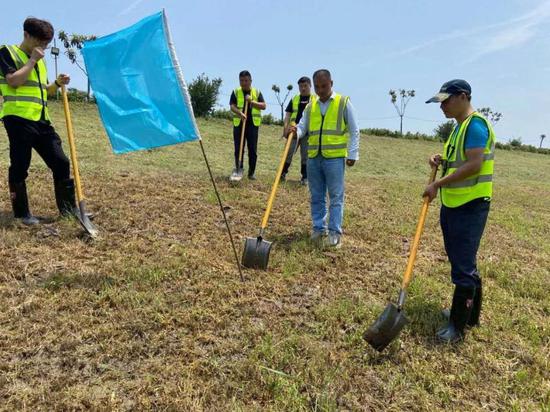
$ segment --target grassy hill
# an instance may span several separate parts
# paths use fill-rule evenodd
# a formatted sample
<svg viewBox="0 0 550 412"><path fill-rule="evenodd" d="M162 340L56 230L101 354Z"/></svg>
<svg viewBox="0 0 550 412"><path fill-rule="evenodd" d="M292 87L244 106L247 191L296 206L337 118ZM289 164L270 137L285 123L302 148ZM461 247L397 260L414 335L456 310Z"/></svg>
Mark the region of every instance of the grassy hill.
<svg viewBox="0 0 550 412"><path fill-rule="evenodd" d="M75 221L63 220L29 229L12 221L7 185L8 147L3 127L0 133L0 200L0 410L317 410L550 410L550 300L548 290L550 269L550 156L502 151L496 153L494 202L480 252L480 267L486 287L482 326L471 331L463 345L457 347L436 345L433 335L443 321L439 310L449 303L452 290L438 222L438 200L430 210L405 311L412 321L398 340L381 355L371 349L360 336L381 312L388 300L396 298L421 202L420 196L429 173L425 159L442 148L431 142L363 136L358 165L347 170L344 248L337 251L317 251L307 241L310 225L308 191L299 185L298 161L292 167L289 181L281 185L266 238L275 242L268 272L245 270L246 282L240 282L219 210L197 142L119 157L112 154L94 105L73 104L73 114L84 190L102 236L98 241L86 241ZM256 235L282 148L279 128L266 126L260 130L258 180L233 187L226 181L232 167L231 123L220 120L198 121L224 202L230 207L230 220L241 250L244 237ZM28 181L31 208L38 216L55 217L52 177L35 152ZM55 125L65 141L65 128L60 105L51 104Z"/></svg>

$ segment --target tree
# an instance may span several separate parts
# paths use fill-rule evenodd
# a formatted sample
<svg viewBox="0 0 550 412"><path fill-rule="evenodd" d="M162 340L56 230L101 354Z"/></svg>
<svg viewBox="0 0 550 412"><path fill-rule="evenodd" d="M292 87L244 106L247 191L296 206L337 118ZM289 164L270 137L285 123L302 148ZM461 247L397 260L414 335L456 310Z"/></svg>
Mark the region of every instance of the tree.
<svg viewBox="0 0 550 412"><path fill-rule="evenodd" d="M389 91L389 95L391 96L391 101L400 117L400 135L403 136L403 119L407 106L409 102L415 95L415 90L410 90L398 89L398 91L392 90ZM399 102L397 101L399 96Z"/></svg>
<svg viewBox="0 0 550 412"><path fill-rule="evenodd" d="M540 144L539 148L542 149L542 145L543 141L544 140L546 136L545 134L541 134L540 137L541 141L540 139Z"/></svg>
<svg viewBox="0 0 550 412"><path fill-rule="evenodd" d="M85 41L91 41L96 40L97 37L94 35L84 35L76 34L68 35L62 30L58 32L58 37L63 44L65 48L64 54L68 57L70 61L74 64L86 75L87 79L87 101L91 100L90 99L90 83L88 75L84 68L78 60L79 52L82 48Z"/></svg>
<svg viewBox="0 0 550 412"><path fill-rule="evenodd" d="M477 109L477 113L478 112L493 123L497 123L502 117L502 113L493 111L490 107L483 107L485 108L481 108Z"/></svg>
<svg viewBox="0 0 550 412"><path fill-rule="evenodd" d="M290 83L287 87L287 92L283 99L282 100L280 95L281 89L275 83L272 87L272 91L273 90L275 94L279 105L280 105L281 109L281 121L285 120L284 119L284 106L287 99L291 90L293 89L293 87Z"/></svg>
<svg viewBox="0 0 550 412"><path fill-rule="evenodd" d="M522 141L521 137L517 137L519 138L514 138L508 141L509 145L515 148L518 148L522 146Z"/></svg>
<svg viewBox="0 0 550 412"><path fill-rule="evenodd" d="M450 136L452 132L455 125L455 123L453 120L449 120L440 124L434 129L434 133L437 139L438 138L443 142L445 142Z"/></svg>
<svg viewBox="0 0 550 412"><path fill-rule="evenodd" d="M190 83L188 87L195 116L203 117L212 113L218 98L220 88L223 80L220 78L209 79L209 77L202 73Z"/></svg>

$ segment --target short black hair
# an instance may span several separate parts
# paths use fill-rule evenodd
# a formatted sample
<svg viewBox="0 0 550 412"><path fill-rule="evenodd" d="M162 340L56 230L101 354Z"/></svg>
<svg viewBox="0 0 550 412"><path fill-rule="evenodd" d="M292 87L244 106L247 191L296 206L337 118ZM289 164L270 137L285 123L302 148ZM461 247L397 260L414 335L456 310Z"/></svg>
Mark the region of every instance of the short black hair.
<svg viewBox="0 0 550 412"><path fill-rule="evenodd" d="M47 21L32 17L28 17L24 22L23 27L24 31L34 38L45 41L51 41L54 36L54 29L51 23Z"/></svg>
<svg viewBox="0 0 550 412"><path fill-rule="evenodd" d="M251 74L248 70L244 70L239 73L239 78L243 77L247 77L252 78Z"/></svg>
<svg viewBox="0 0 550 412"><path fill-rule="evenodd" d="M331 74L329 70L325 69L320 69L316 71L315 71L313 75L313 77L314 81L316 77L321 76L327 76L330 80L331 78Z"/></svg>
<svg viewBox="0 0 550 412"><path fill-rule="evenodd" d="M297 84L299 85L303 83L306 83L310 85L311 87L311 82L310 78L306 76L302 76L298 81Z"/></svg>

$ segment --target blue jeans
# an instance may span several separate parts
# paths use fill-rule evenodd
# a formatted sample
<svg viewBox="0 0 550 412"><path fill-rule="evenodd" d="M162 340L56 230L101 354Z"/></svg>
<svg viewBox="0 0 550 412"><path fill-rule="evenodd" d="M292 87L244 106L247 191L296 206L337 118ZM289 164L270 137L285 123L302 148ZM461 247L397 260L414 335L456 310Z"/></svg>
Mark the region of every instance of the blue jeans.
<svg viewBox="0 0 550 412"><path fill-rule="evenodd" d="M476 261L478 249L487 219L490 207L490 202L480 198L467 203L459 207L453 208L446 207L442 205L440 215L440 222L443 234L445 248L451 265L451 272L452 282L456 285L467 287L479 287L481 283Z"/></svg>
<svg viewBox="0 0 550 412"><path fill-rule="evenodd" d="M311 198L311 212L313 227L313 231L323 232L327 230L327 210L326 199L328 190L329 204L329 217L328 230L340 234L342 233L342 224L344 209L344 188L345 158L337 158L329 159L319 156L313 158L309 158L307 164L308 178L308 182Z"/></svg>

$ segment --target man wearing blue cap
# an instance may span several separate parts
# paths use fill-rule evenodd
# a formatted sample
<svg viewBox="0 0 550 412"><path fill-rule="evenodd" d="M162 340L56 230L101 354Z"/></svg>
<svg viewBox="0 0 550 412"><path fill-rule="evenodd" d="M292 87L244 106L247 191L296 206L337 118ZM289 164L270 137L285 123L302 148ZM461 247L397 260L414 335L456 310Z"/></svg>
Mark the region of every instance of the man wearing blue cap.
<svg viewBox="0 0 550 412"><path fill-rule="evenodd" d="M488 215L492 193L492 186L495 140L495 135L488 120L475 111L471 103L471 86L464 80L456 79L444 83L438 94L431 98L426 103L438 102L446 118L455 119L457 123L445 144L443 154L432 155L429 161L431 166L442 165L442 177L426 187L423 196L428 196L430 201L436 197L439 189L441 193L441 205L440 220L446 252L451 265L451 276L455 287L451 309L443 311L448 320L448 325L437 332L437 338L443 342L454 343L463 340L465 326L478 326L482 301L482 284L476 261L477 253Z"/></svg>

